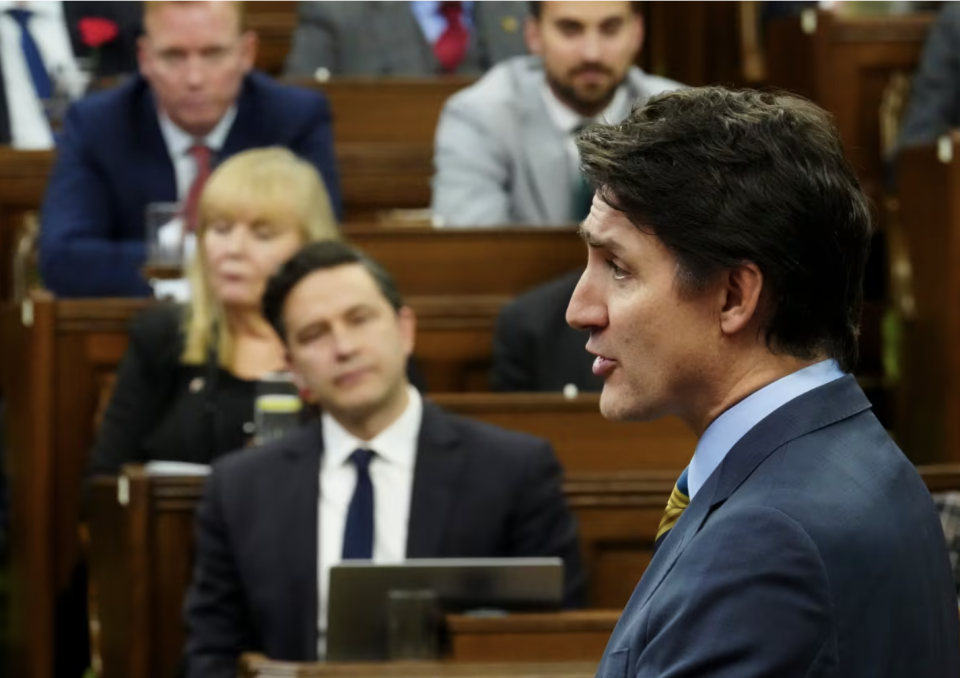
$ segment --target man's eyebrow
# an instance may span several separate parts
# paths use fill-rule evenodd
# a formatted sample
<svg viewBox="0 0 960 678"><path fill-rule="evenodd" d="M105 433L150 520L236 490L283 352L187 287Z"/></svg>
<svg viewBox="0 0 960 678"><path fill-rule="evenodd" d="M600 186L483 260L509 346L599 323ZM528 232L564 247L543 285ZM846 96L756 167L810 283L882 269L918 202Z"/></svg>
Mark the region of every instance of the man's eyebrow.
<svg viewBox="0 0 960 678"><path fill-rule="evenodd" d="M623 253L623 246L615 241L608 239L604 239L598 238L587 230L581 225L578 229L578 235L590 248L599 249L603 249L613 254L618 256Z"/></svg>

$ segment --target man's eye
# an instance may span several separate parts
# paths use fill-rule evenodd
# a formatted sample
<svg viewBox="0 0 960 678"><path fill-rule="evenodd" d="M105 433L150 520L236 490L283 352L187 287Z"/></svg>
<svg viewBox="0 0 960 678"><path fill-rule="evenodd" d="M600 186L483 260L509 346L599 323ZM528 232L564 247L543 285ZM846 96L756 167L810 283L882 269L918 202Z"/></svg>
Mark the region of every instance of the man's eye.
<svg viewBox="0 0 960 678"><path fill-rule="evenodd" d="M614 279L620 280L627 276L627 272L616 264L613 260L606 260L608 268L612 271Z"/></svg>

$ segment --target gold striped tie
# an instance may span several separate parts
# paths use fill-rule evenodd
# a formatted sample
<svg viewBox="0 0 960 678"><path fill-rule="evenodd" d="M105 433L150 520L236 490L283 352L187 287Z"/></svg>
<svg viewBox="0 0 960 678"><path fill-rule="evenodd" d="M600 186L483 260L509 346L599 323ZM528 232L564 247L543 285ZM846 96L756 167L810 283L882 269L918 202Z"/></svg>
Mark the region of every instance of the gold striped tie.
<svg viewBox="0 0 960 678"><path fill-rule="evenodd" d="M684 510L686 509L690 502L687 478L687 469L684 470L677 481L668 501L665 511L660 523L655 542L655 549L659 547L665 537L676 524Z"/></svg>

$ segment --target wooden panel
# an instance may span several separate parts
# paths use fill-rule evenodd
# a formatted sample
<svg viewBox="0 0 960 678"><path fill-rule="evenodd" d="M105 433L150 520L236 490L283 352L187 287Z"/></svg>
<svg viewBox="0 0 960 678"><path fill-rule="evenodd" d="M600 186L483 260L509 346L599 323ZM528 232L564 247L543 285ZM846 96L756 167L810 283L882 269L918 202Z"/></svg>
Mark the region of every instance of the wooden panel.
<svg viewBox="0 0 960 678"><path fill-rule="evenodd" d="M493 660L500 662L537 661L599 661L621 614L619 610L587 610L550 614L520 614L488 618L459 615L447 615L446 621L451 647L451 659L455 661L484 663Z"/></svg>
<svg viewBox="0 0 960 678"><path fill-rule="evenodd" d="M896 428L898 440L912 460L929 463L960 461L960 351L960 269L957 264L960 259L960 147L956 139L944 138L945 162L940 161L935 145L905 149L900 158L899 201L907 271L907 307L902 309L902 345L899 353L901 374L900 407Z"/></svg>
<svg viewBox="0 0 960 678"><path fill-rule="evenodd" d="M606 420L599 413L599 394L582 394L572 400L556 394L438 394L432 399L447 410L506 428L525 432L550 440L568 473L605 473L657 469L683 469L691 458L696 445L696 436L679 419L667 418L651 423L619 423Z"/></svg>
<svg viewBox="0 0 960 678"><path fill-rule="evenodd" d="M431 295L515 295L540 283L563 275L586 264L586 250L572 228L442 229L360 228L349 229L346 237L391 271L403 293L410 296Z"/></svg>
<svg viewBox="0 0 960 678"><path fill-rule="evenodd" d="M882 92L894 71L912 73L918 64L925 37L933 18L933 14L921 13L893 16L856 16L820 11L805 21L799 18L779 19L770 22L767 42L768 84L797 92L812 99L834 115L847 155L857 172L867 195L878 204L882 191L884 170L880 150L879 112Z"/></svg>
<svg viewBox="0 0 960 678"><path fill-rule="evenodd" d="M248 28L257 33L259 40L256 68L274 76L281 76L297 21L296 2L285 0L267 1L248 1L244 3Z"/></svg>

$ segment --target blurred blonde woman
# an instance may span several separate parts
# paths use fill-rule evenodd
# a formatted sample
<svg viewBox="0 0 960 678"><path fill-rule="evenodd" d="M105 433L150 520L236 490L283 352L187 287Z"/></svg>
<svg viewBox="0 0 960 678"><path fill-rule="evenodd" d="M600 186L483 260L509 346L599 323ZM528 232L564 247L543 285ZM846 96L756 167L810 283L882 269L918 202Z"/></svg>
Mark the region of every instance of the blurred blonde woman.
<svg viewBox="0 0 960 678"><path fill-rule="evenodd" d="M91 474L116 474L123 464L160 460L209 464L214 458L247 445L253 429L253 406L257 382L264 374L284 368L283 345L260 313L260 299L267 280L274 270L306 242L340 238L326 189L314 167L284 148L270 148L245 151L226 160L209 178L199 203L196 254L187 269L192 291L188 304L159 304L142 312L131 325L128 348L119 369L114 392L105 414L91 458Z"/></svg>

